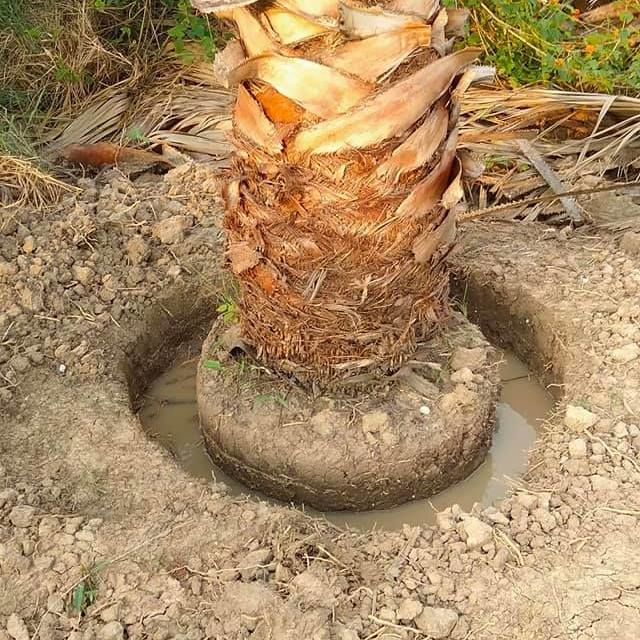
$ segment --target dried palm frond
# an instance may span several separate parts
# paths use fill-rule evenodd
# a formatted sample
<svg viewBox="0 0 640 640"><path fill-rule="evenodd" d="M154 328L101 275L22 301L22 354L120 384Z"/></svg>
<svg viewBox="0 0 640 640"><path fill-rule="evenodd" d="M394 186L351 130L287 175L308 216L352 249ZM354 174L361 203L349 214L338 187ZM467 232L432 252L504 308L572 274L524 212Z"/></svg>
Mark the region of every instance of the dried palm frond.
<svg viewBox="0 0 640 640"><path fill-rule="evenodd" d="M44 171L33 160L7 155L0 155L0 205L8 207L29 204L37 208L42 208L53 204L59 200L64 193L73 192L75 188L61 181Z"/></svg>
<svg viewBox="0 0 640 640"><path fill-rule="evenodd" d="M567 191L586 175L602 176L611 171L621 174L637 171L635 166L640 150L640 98L538 89L503 90L494 88L472 88L466 94L461 106L462 114L461 145L478 156L493 159L498 163L490 166L478 182L481 199L486 200L487 189L493 205L515 200L508 211L505 205L500 207L500 215L508 213L531 220L542 214L557 213L548 203L535 206L536 215L525 205L520 205L517 201L549 193L550 182L543 172L525 166L534 164L522 151L525 138Z"/></svg>

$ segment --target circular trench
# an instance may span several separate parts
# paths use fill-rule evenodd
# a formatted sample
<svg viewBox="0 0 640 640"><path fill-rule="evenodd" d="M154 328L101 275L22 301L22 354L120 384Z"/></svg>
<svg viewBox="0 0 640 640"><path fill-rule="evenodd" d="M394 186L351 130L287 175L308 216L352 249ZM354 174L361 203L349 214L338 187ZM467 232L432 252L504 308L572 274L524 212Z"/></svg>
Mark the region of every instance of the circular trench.
<svg viewBox="0 0 640 640"><path fill-rule="evenodd" d="M397 528L403 523L424 523L429 521L434 511L455 503L470 506L475 502L489 504L505 495L511 478L517 477L525 471L528 451L535 441L536 434L532 424L550 409L553 403L542 387L531 384L529 372L516 363L517 383L525 385L525 413L535 415L527 420L506 401L498 405L499 429L488 459L469 477L428 501L416 500L387 511L369 511L362 513L325 513L332 521L362 528L378 525L387 528ZM194 289L170 293L145 320L143 330L125 362L131 400L135 409L142 408L150 385L180 357L184 361L185 347L191 350L191 360L198 359L193 345L200 345L213 321L212 312L215 308L216 290ZM550 367L549 349L553 344L534 318L531 309L516 309L488 285L467 278L454 281L458 302L499 347L508 349L525 361L536 378L550 384L560 381L561 370ZM186 425L183 442L190 451L189 455L174 451L177 462L189 469L190 464L184 464L185 459L199 458L208 468L205 473L227 483L236 493L251 493L262 499L259 484L250 492L246 487L227 477L212 465L204 451L193 411L195 390L192 376L190 389L160 403L174 407L191 406L191 429ZM175 444L175 427L166 443L170 451ZM465 470L461 477L466 476L482 462L482 454L472 467ZM513 369L513 360L509 351L506 363ZM511 383L506 392L515 395ZM196 468L205 469L202 464L196 463ZM515 374L506 372L507 380ZM510 425L520 424L514 431ZM537 403L542 409L532 409Z"/></svg>

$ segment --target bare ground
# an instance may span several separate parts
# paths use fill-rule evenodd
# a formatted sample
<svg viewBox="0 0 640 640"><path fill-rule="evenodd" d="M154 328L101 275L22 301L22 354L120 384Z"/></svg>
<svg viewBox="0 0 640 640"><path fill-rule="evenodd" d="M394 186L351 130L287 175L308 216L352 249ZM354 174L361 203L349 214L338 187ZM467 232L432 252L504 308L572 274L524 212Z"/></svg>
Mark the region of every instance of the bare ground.
<svg viewBox="0 0 640 640"><path fill-rule="evenodd" d="M0 640L154 638L340 639L440 637L490 639L636 639L640 634L640 469L637 462L640 449L640 261L608 238L584 233L566 236L540 226L498 224L466 228L456 266L469 270L467 295L474 297L482 319L562 391L563 399L531 459L529 473L496 508L465 514L454 508L439 515L437 527L405 528L401 533L347 533L293 510L230 497L221 485L189 479L165 452L143 435L129 400L172 355L177 337L213 309L220 258L216 197L188 196L207 179L202 174L133 183L115 175L83 183L83 193L46 215L28 211L0 222L0 363L2 403L0 442L0 630ZM72 609L81 582L94 598L85 596L81 613Z"/></svg>

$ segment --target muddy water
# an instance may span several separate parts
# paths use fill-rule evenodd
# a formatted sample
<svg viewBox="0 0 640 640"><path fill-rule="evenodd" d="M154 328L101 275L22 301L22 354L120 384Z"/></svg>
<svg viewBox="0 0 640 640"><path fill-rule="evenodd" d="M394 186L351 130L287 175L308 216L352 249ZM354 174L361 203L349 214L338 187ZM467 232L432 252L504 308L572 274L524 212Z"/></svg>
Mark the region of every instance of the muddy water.
<svg viewBox="0 0 640 640"><path fill-rule="evenodd" d="M534 380L530 378L526 367L511 354L506 353L501 369L503 388L497 411L497 424L492 446L486 460L470 477L427 500L418 500L393 509L358 513L332 512L323 514L337 525L361 529L379 528L389 530L401 528L402 524L424 524L434 522L436 511L456 503L468 511L476 501L487 506L504 495L511 480L523 474L526 468L528 452L535 442L541 421L553 407L553 398ZM225 474L211 462L205 451L199 427L195 387L197 358L192 358L167 371L156 380L147 391L145 403L139 414L144 430L171 452L180 466L194 476L225 482L234 494L247 493L259 498L271 500L248 489Z"/></svg>

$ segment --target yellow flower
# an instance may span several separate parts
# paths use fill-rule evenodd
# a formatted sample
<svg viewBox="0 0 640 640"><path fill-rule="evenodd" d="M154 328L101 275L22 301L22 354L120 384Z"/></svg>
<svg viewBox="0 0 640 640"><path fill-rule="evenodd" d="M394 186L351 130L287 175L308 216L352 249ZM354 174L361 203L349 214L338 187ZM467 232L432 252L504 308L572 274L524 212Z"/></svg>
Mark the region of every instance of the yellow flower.
<svg viewBox="0 0 640 640"><path fill-rule="evenodd" d="M587 44L585 47L585 52L587 55L591 55L596 51L596 47L595 46L591 44Z"/></svg>

